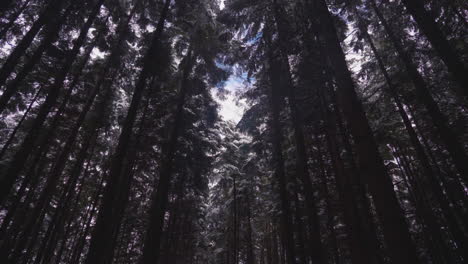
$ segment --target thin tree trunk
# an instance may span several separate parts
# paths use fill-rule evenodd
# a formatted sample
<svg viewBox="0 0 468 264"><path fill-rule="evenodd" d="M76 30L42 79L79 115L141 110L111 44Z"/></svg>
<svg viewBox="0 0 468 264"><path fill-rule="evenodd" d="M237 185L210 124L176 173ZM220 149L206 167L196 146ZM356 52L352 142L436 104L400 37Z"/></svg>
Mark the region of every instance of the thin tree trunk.
<svg viewBox="0 0 468 264"><path fill-rule="evenodd" d="M118 40L116 41L107 61L103 68L99 79L93 88L89 97L76 122L74 127L72 129L64 148L56 162L56 166L52 170L51 175L61 175L68 157L77 138L79 129L82 125L93 103L95 98L100 91L102 86L104 86L104 91L102 95L102 99L99 104L95 106L98 117L93 119L91 122L91 126L84 137L89 139L95 137L100 124L104 121L107 106L112 95L112 84L118 72L114 70L114 71L108 79L109 72L113 71L113 65L119 65L122 49L122 43L125 38L125 29L135 10L135 6L128 17L128 18L122 20L118 27ZM80 173L80 165L77 166L72 171L70 180L73 184L67 183L66 185L68 189L73 188ZM78 161L83 162L86 156L87 150L90 145L90 140L87 139L78 156ZM60 218L60 213L56 213L54 219ZM99 39L101 34L100 34L95 38ZM62 196L68 194L65 191ZM66 206L61 208L65 210ZM53 221L51 225L55 222Z"/></svg>
<svg viewBox="0 0 468 264"><path fill-rule="evenodd" d="M90 232L91 228L92 221L97 210L99 198L103 191L104 186L103 185L103 179L99 184L98 189L95 193L92 200L93 201L90 209L88 213L88 217L84 226L83 233L77 242L72 248L73 249L67 263L71 263L75 264L79 263L84 248L86 243L86 238ZM56 264L59 264L64 250L65 245L63 244L56 259ZM67 231L71 228L67 228Z"/></svg>
<svg viewBox="0 0 468 264"><path fill-rule="evenodd" d="M41 106L31 128L27 134L20 147L9 164L0 182L0 204L3 204L7 196L11 191L17 179L37 140L37 135L42 128L47 116L54 105L55 105L61 89L68 73L80 50L87 36L88 31L97 15L104 0L100 0L93 9L90 16L80 29L80 34L77 39L70 54L68 55L64 64L55 78L53 84L49 88L49 92L45 100Z"/></svg>
<svg viewBox="0 0 468 264"><path fill-rule="evenodd" d="M39 178L32 176L43 170L47 163L46 152L39 150L36 155L16 195L15 200L8 209L8 213L3 220L0 233L0 239L2 242L0 252L5 252L5 250L10 249L7 245L14 240L20 231L19 228L23 225L26 220L26 214L24 213L27 209L29 205L33 201L35 193L39 183ZM16 207L15 204L19 204L19 207ZM25 191L27 187L29 187L27 192ZM23 202L21 201L24 196ZM7 253L1 253L2 255Z"/></svg>
<svg viewBox="0 0 468 264"><path fill-rule="evenodd" d="M81 182L79 186L81 192L83 188L84 182L88 176L88 172L91 161L92 153L94 152L94 148L93 144L95 144L97 140L97 131L89 131L92 132L84 137L88 139L84 144L78 154L75 164L72 168L70 173L70 177L64 185L65 189L59 199L60 203L55 212L49 224L46 234L46 238L48 233L50 238L48 239L44 239L43 246L43 250L38 251L40 253L36 258L36 263L40 263L41 258L40 255L44 253L42 263L46 264L51 262L56 245L63 233L66 224L70 217L74 215L77 209L78 202L75 202L74 208L70 210L69 207L74 196L76 196L77 201L80 197L80 192L75 195L74 192L77 185ZM91 154L85 169L83 177L79 179L85 160L88 155L88 150Z"/></svg>
<svg viewBox="0 0 468 264"><path fill-rule="evenodd" d="M64 228L63 224L67 221L68 217L73 214L73 210L69 213L68 205L70 202L73 195L73 191L78 181L85 160L88 155L89 148L93 146L90 153L94 153L94 148L93 144L97 141L99 127L103 124L107 112L106 108L109 104L109 100L111 97L112 91L110 88L113 82L109 82L106 86L105 91L101 96L101 99L95 110L97 116L91 119L90 123L83 137L84 141L78 154L74 165L70 171L70 175L64 186L67 187L62 191L61 198L58 200L61 201L48 227L53 236L50 240L47 250L50 253L46 253L44 262L49 263L58 238L56 238L62 234ZM84 176L82 180L83 182L85 177Z"/></svg>
<svg viewBox="0 0 468 264"><path fill-rule="evenodd" d="M0 69L0 86L4 85L6 80L14 70L20 59L25 53L28 48L33 41L35 37L44 25L48 23L57 16L60 11L62 7L67 1L63 0L50 0L46 6L32 26L26 34L17 45L10 54ZM1 7L0 12L1 14Z"/></svg>
<svg viewBox="0 0 468 264"><path fill-rule="evenodd" d="M80 127L81 127L92 105L97 94L101 84L97 84L94 88L84 107L80 113L80 115L74 126L71 130L71 132L65 143L63 148L58 157L54 165L49 173L49 177L47 179L46 185L40 198L33 210L31 214L31 221L37 226L42 224L36 220L38 215L42 213L43 215L47 210L47 206L50 202L55 191L59 180L61 176L67 162L69 156L72 151L76 141ZM104 111L100 112L103 113Z"/></svg>
<svg viewBox="0 0 468 264"><path fill-rule="evenodd" d="M264 31L264 38L268 46L268 57L270 69L268 71L270 82L269 102L270 104L271 123L273 150L273 163L275 167L275 179L277 180L280 194L281 218L281 224L283 244L285 247L286 254L289 264L295 264L294 239L290 216L290 204L288 192L286 187L287 183L284 164L284 160L282 152L282 144L283 138L280 120L280 109L283 101L280 97L280 87L276 84L280 84L281 80L278 80L278 68L274 68L278 64L275 64L275 57L271 40L271 35L270 28L266 28ZM312 235L316 237L316 233ZM311 226L313 229L315 226Z"/></svg>
<svg viewBox="0 0 468 264"><path fill-rule="evenodd" d="M278 245L277 227L272 222L271 230L271 234L270 232L271 237L272 249L272 264L280 264L279 256L280 252Z"/></svg>
<svg viewBox="0 0 468 264"><path fill-rule="evenodd" d="M302 218L302 214L304 213L301 207L299 200L298 195L300 192L299 182L295 182L295 190L296 194L293 194L294 204L294 225L297 236L298 244L297 255L299 259L298 263L301 264L307 264L308 262L308 255L311 255L306 253L306 244L304 235L305 233L304 224Z"/></svg>
<svg viewBox="0 0 468 264"><path fill-rule="evenodd" d="M238 222L238 206L237 193L236 174L233 174L232 178L233 180L233 193L232 220L233 218L232 225L233 233L231 245L232 246L232 250L233 264L239 264L238 258L239 254L239 250L238 241L239 243L238 235L238 231L239 227Z"/></svg>
<svg viewBox="0 0 468 264"><path fill-rule="evenodd" d="M247 195L246 199L247 199L246 205L246 210L247 224L246 222L247 228L247 236L246 240L247 253L246 264L255 264L254 246L253 241L253 235L251 219L251 206L252 200L250 199L250 195Z"/></svg>
<svg viewBox="0 0 468 264"><path fill-rule="evenodd" d="M389 93L392 97L397 107L398 111L407 131L412 145L416 152L417 157L426 178L425 180L428 181L430 186L438 201L442 206L444 216L450 213L450 211L448 203L441 187L434 172L422 145L407 115L396 91L396 88L392 81L374 44L370 36L361 21L359 21L362 34L369 44L375 56L382 74L386 81ZM445 247L443 239L439 234L440 229L436 228L438 225L432 212L426 212L426 217L422 218L427 222L431 236L435 236L437 237L432 239L437 243ZM462 251L468 252L468 249L466 249ZM463 246L463 242L459 242Z"/></svg>
<svg viewBox="0 0 468 264"><path fill-rule="evenodd" d="M66 216L62 216L59 218L57 218L59 208L57 208L52 217L53 218L48 225L43 237L43 242L39 246L39 247L36 251L37 253L34 259L34 264L38 264L44 262L42 258L47 258L54 253L53 252L55 245L52 248L51 244L54 244L54 242L57 237L58 233L54 229L55 226L60 225L66 222ZM71 210L74 214L79 207L79 199L83 190L83 184L79 184L76 196L76 201L73 205ZM66 197L66 200L59 200L63 205L68 207L71 200L73 194ZM86 166L83 178L87 178L89 171L89 162L87 166ZM30 242L30 246L34 244ZM80 168L80 174L81 172L81 166ZM58 205L62 207L62 204ZM44 263L49 263L48 261Z"/></svg>
<svg viewBox="0 0 468 264"><path fill-rule="evenodd" d="M32 71L34 67L40 60L44 52L53 45L53 43L57 38L60 30L63 24L68 16L74 8L74 4L70 4L64 13L59 17L55 18L50 24L46 26L46 33L40 44L33 53L31 57L19 71L15 76L15 78L7 84L5 89L0 97L0 115L5 109L9 101L19 90L19 86L28 74Z"/></svg>
<svg viewBox="0 0 468 264"><path fill-rule="evenodd" d="M34 223L37 227L42 224L36 220L42 218L37 216L46 213L48 205L54 193L61 175L65 167L69 155L72 151L76 141L78 134L80 128L92 105L100 87L101 83L95 86L92 92L80 114L67 140L54 165L49 173L49 177L47 179L46 186L43 191L41 196L35 206L31 214L30 224ZM29 243L34 244L35 240ZM22 235L28 235L26 232ZM108 92L107 94L109 97L110 95ZM30 225L27 223L26 227ZM102 110L101 113L105 113Z"/></svg>
<svg viewBox="0 0 468 264"><path fill-rule="evenodd" d="M15 138L15 136L24 121L28 115L32 108L32 107L37 100L42 91L42 85L41 88L37 91L35 95L31 101L27 109L20 120L19 120L14 129L10 135L8 139L2 147L1 151L0 152L0 159L1 161L3 157L7 150L10 146Z"/></svg>
<svg viewBox="0 0 468 264"><path fill-rule="evenodd" d="M45 204L48 203L48 198L52 193L49 184L43 192L34 211L31 215L28 222L21 235L11 258L11 262L16 262L21 252L26 244L31 231L33 231L34 222L35 222L39 219L38 224L41 220L45 212L43 209ZM80 31L80 35L73 49L73 53L64 66L61 72L53 85L53 90L49 92L48 99L51 95L51 93L55 93L56 98L58 95L58 91L66 76L69 68L76 57L86 37L88 31L97 15L104 0L100 0L94 9L89 18ZM20 162L25 162L29 153L24 152L31 149L35 139L34 134L30 131L21 148L16 154L12 163L13 166ZM7 173L11 171L17 174L22 170L18 168L12 168L10 167ZM43 111L44 115L42 119L40 125L41 127L47 115L48 114ZM44 107L47 103L47 98L46 101L40 111L45 109ZM52 105L49 105L46 111L49 112ZM39 114L35 121L35 125L37 125ZM11 186L14 184L14 178L12 182ZM36 235L33 235L32 242ZM30 145L24 143L29 143L30 140Z"/></svg>

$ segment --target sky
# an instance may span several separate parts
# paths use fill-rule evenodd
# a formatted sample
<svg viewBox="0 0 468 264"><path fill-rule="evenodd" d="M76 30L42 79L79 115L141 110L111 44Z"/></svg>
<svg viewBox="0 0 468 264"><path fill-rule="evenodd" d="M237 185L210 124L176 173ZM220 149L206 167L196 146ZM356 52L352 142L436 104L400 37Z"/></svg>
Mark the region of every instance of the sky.
<svg viewBox="0 0 468 264"><path fill-rule="evenodd" d="M214 99L218 102L220 106L219 113L221 117L224 121L231 121L237 123L239 122L246 108L245 102L239 99L235 92L239 91L243 85L241 79L233 75L232 74L226 82L224 89L229 92L221 99L217 94L215 87L212 92ZM219 0L220 9L224 9L225 5L225 0Z"/></svg>
<svg viewBox="0 0 468 264"><path fill-rule="evenodd" d="M219 95L218 97L217 88L213 88L212 94L216 102L218 102L220 106L219 113L221 118L225 121L231 121L236 123L240 121L245 110L246 106L244 101L239 99L236 92L243 88L243 82L241 78L231 75L225 84L224 88L227 92L222 99Z"/></svg>
<svg viewBox="0 0 468 264"><path fill-rule="evenodd" d="M214 99L218 102L220 106L219 113L221 118L225 121L231 121L235 123L238 123L242 117L246 107L245 102L239 99L235 92L239 91L243 85L241 79L233 75L232 74L226 82L224 89L229 93L222 97L224 98L220 98L217 93L216 88L213 89L212 92ZM224 4L224 0L219 0L220 8L223 9L225 5Z"/></svg>

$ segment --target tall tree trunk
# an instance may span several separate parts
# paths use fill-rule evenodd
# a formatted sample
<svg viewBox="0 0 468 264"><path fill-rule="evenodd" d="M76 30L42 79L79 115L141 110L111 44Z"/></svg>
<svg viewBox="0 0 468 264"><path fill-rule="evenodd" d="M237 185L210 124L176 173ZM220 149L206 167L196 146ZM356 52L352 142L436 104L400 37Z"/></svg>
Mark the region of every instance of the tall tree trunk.
<svg viewBox="0 0 468 264"><path fill-rule="evenodd" d="M73 75L72 80L67 90L63 96L62 101L50 123L51 123L47 129L47 136L42 138L39 142L40 147L41 146L39 153L46 152L49 146L49 142L54 138L55 132L58 128L59 124L61 120L62 114L68 104L69 100L72 95L73 89L78 83L80 79L83 70L87 64L90 58L91 53L97 43L99 36L97 36L95 41L86 48L81 60L80 64L76 68L75 72ZM10 140L13 140L14 133L12 133L9 140L2 148L1 153L5 152L8 148ZM21 120L16 126L15 130L19 129L21 124ZM38 92L39 93L45 88L42 85ZM24 116L23 114L23 118L25 118L28 111L27 110ZM4 155L0 154L0 158ZM25 177L25 181L26 179L29 177Z"/></svg>
<svg viewBox="0 0 468 264"><path fill-rule="evenodd" d="M46 164L45 157L50 146L50 140L54 137L61 115L66 104L67 99L71 93L72 88L76 83L79 77L79 73L77 73L72 84L69 89L69 95L65 97L64 101L57 112L48 130L49 130L46 136L42 136L40 146L41 146L37 152L36 157L32 161L30 170L27 172L21 185L22 185L20 189L16 195L18 197L15 199L21 199L22 194L20 192L24 185L25 187L31 180L30 188L28 196L32 196L33 193L37 186L39 181L38 176L42 173L44 169ZM14 226L19 227L26 221L22 218L15 217ZM30 201L25 204L31 204L30 198L26 197L26 201ZM86 64L86 58L82 65ZM40 164L39 165L36 170L36 164ZM9 212L10 215L10 209Z"/></svg>
<svg viewBox="0 0 468 264"><path fill-rule="evenodd" d="M46 262L42 259L48 258L52 255L55 245L53 247L52 245L59 234L54 229L55 226L64 224L67 220L67 215L60 215L60 218L57 217L59 213L60 208L57 208L53 214L52 219L48 225L46 230L43 236L43 242L41 243L36 251L36 255L34 258L34 264L44 263L49 263L49 261ZM76 203L72 204L71 211L74 214L79 207L79 199L81 198L81 194L84 188L83 187L83 183L78 186L78 190L76 194ZM73 193L61 200L58 200L62 203L57 207L63 206L67 206L66 210L69 210L70 202L75 193ZM83 178L87 178L89 173L89 163L88 163L83 174ZM79 173L81 173L81 166L79 169ZM75 187L77 186L73 186L74 190L76 190ZM32 259L32 253L31 256L30 262Z"/></svg>
<svg viewBox="0 0 468 264"><path fill-rule="evenodd" d="M94 20L97 16L100 10L104 0L99 0L97 4L94 7L89 17L80 30L80 34L74 46L71 54L56 79L50 90L46 100L41 107L40 111L34 122L33 127L29 132L20 149L16 154L10 166L21 165L25 162L29 154L28 151L33 147L35 139L35 129L40 129L48 113L57 99L59 91L71 66L86 38L88 32ZM44 205L48 202L52 194L55 185L46 184L47 187L44 189L38 203L37 208L31 216L31 221L26 226L11 257L11 262L16 262L20 254L27 242L29 233L32 229L34 221L43 218L39 216L43 210ZM19 168L9 167L6 175L10 178L9 172L15 173L16 175L22 170ZM11 179L7 179L10 188L13 186L15 178ZM51 182L55 182L56 177L53 175L54 177L50 178ZM50 97L55 97L51 99Z"/></svg>
<svg viewBox="0 0 468 264"><path fill-rule="evenodd" d="M246 264L255 264L254 246L253 241L253 236L252 225L251 218L252 220L251 213L251 207L252 199L250 199L250 190L246 197L247 201L245 207L246 205L246 217L247 223L246 221L247 228L247 232L246 236L247 236L246 240L247 253Z"/></svg>
<svg viewBox="0 0 468 264"><path fill-rule="evenodd" d="M88 114L101 87L106 80L106 74L101 74L102 78L100 80L93 88L79 116L74 125L71 129L68 137L54 164L49 172L45 187L40 197L31 213L30 224L34 224L39 227L42 224L36 220L41 218L38 215L47 213L47 208L56 190L60 178L66 166L68 159L74 148L76 140L77 140L79 131ZM109 90L105 93L108 100L111 95L111 83L104 86ZM106 105L105 99L101 103L101 107ZM106 112L104 108L100 112L101 115ZM105 67L106 72L109 67ZM23 233L23 235L30 235L26 233Z"/></svg>
<svg viewBox="0 0 468 264"><path fill-rule="evenodd" d="M39 215L46 213L48 205L54 193L59 180L66 165L69 154L72 152L74 144L77 138L79 130L93 103L96 95L102 83L98 83L94 88L84 107L80 113L80 115L74 126L71 130L71 132L65 143L63 148L50 172L49 172L45 187L40 197L33 208L28 223L26 226L25 230L28 230L28 225L34 225L39 226L43 223L38 222L37 219L40 219ZM104 109L102 109L101 114L104 113ZM30 236L29 234L24 233L22 234ZM107 93L108 98L111 93ZM106 105L104 101L102 105ZM79 173L75 176L78 177Z"/></svg>
<svg viewBox="0 0 468 264"><path fill-rule="evenodd" d="M21 119L19 120L11 134L9 135L8 139L2 147L1 151L0 152L0 159L1 161L3 157L6 152L10 146L12 144L16 134L26 118L31 110L33 106L36 102L43 89L42 90L43 86L41 86L32 99L27 109L24 113Z"/></svg>
<svg viewBox="0 0 468 264"><path fill-rule="evenodd" d="M304 192L306 199L308 220L312 233L310 250L312 255L312 261L315 263L326 263L325 251L321 239L321 234L318 222L318 214L316 206L316 202L313 194L314 192L307 163L308 157L307 151L305 146L305 142L301 115L298 108L295 90L291 77L289 62L288 63L286 48L287 43L286 35L287 31L286 24L284 20L284 12L277 0L273 0L275 20L278 29L279 39L279 59L271 62L271 70L276 72L272 74L279 76L284 76L284 80L279 80L271 79L272 85L282 84L286 87L277 87L278 91L282 88L287 90L288 98L288 103L290 110L290 115L293 126L296 151L296 165L297 177L301 180L304 185ZM280 68L284 68L283 72Z"/></svg>
<svg viewBox="0 0 468 264"><path fill-rule="evenodd" d="M117 39L114 43L111 53L102 69L97 82L94 86L85 105L81 111L77 121L72 129L64 148L56 162L55 166L52 170L51 175L61 175L68 156L72 152L72 147L78 136L78 132L84 121L98 93L103 89L100 102L95 106L97 117L92 119L90 126L85 133L84 138L89 139L96 137L98 132L99 127L103 122L105 118L106 108L109 104L109 101L112 96L112 84L119 70L114 69L116 65L120 65L120 61L123 51L122 44L125 39L127 26L134 13L136 6L134 6L128 17L121 20L117 28ZM76 164L71 171L71 177L65 185L68 191L63 192L61 200L64 204L65 197L70 197L70 191L75 185L81 170L80 163L83 163L89 148L91 140L86 140L79 153ZM57 227L53 225L62 217L60 216L66 212L55 212L52 223L48 226L54 230L57 228L63 228L60 225ZM49 251L55 247L55 242L51 241L49 247ZM66 210L67 205L58 206L62 211ZM50 231L56 233L62 231ZM95 38L99 39L101 34Z"/></svg>
<svg viewBox="0 0 468 264"><path fill-rule="evenodd" d="M360 30L369 44L373 52L379 66L381 72L386 80L388 91L395 103L409 136L411 144L415 150L419 162L430 187L436 197L438 202L442 205L443 215L450 214L450 209L446 198L431 165L422 145L404 109L403 105L398 96L396 88L391 79L385 67L382 59L364 25L359 16L358 18ZM438 225L434 215L429 209L420 210L425 212L426 217L423 218L430 229L430 234L437 243L442 245L445 247L443 239L440 234L440 229L436 228ZM457 244L462 245L466 244L460 240ZM467 250L462 250L462 252L468 252L468 248ZM355 11L356 15L358 15L356 9Z"/></svg>
<svg viewBox="0 0 468 264"><path fill-rule="evenodd" d="M321 106L322 110L321 113L325 121L325 125L326 131L325 135L327 143L328 151L330 154L334 171L335 179L340 199L343 204L343 210L346 227L347 232L349 236L349 241L352 263L377 263L376 254L369 251L373 248L372 241L369 242L370 234L367 234L368 230L362 226L363 222L360 218L361 217L357 206L358 202L354 196L353 187L355 184L352 179L354 176L345 168L336 139L337 132L330 113L326 106L323 96L321 96Z"/></svg>
<svg viewBox="0 0 468 264"><path fill-rule="evenodd" d="M42 262L49 263L52 254L59 236L62 235L64 227L63 225L67 220L70 213L68 207L69 204L73 195L73 191L78 182L79 177L81 173L84 162L88 155L88 151L93 154L94 150L89 151L90 148L94 149L93 145L97 140L99 128L105 120L107 111L106 109L110 103L110 99L112 96L112 81L110 81L105 84L104 92L100 96L101 98L93 111L96 113L96 116L89 121L89 125L85 130L83 137L84 141L78 154L74 165L70 171L70 175L64 186L65 186L59 199L60 203L56 210L48 227L48 233L50 232L52 237L49 242L45 241L43 244L48 246L45 250L49 252L44 256L45 260ZM84 109L81 113L81 115L85 115L88 110ZM100 87L99 81L96 87ZM106 77L103 74L101 78ZM89 97L93 97L92 93ZM74 132L69 136L73 136ZM79 119L77 123L80 123Z"/></svg>
<svg viewBox="0 0 468 264"><path fill-rule="evenodd" d="M40 60L44 52L53 45L53 43L57 38L60 30L63 24L68 16L75 7L73 4L70 4L64 13L60 16L56 18L47 25L45 29L46 33L40 44L33 53L31 57L19 71L15 76L15 78L7 84L5 89L0 97L0 114L4 111L10 99L18 92L19 86L26 76L32 71L34 67Z"/></svg>
<svg viewBox="0 0 468 264"><path fill-rule="evenodd" d="M294 204L294 225L297 236L298 245L297 254L299 260L299 264L308 264L309 254L306 253L306 239L304 235L305 233L304 224L302 218L302 216L304 213L302 209L301 204L298 196L301 191L300 188L300 183L296 181L294 185L296 194L293 194Z"/></svg>
<svg viewBox="0 0 468 264"><path fill-rule="evenodd" d="M65 0L50 0L46 6L32 26L26 34L17 45L10 54L0 69L0 86L4 85L6 80L14 70L20 59L23 56L35 37L44 25L48 23L56 17L61 10L62 6L68 1Z"/></svg>
<svg viewBox="0 0 468 264"><path fill-rule="evenodd" d="M274 174L278 184L280 194L281 218L280 224L282 231L283 244L285 247L286 257L289 264L296 264L295 255L294 236L290 217L291 215L291 210L288 191L287 188L287 182L285 171L282 146L283 138L280 120L280 109L283 104L283 101L280 94L281 88L279 85L282 81L278 79L281 75L278 70L275 58L274 50L271 38L271 29L267 26L264 31L264 38L268 47L268 73L270 81L270 88L269 97L271 120L272 139L273 147L273 163L275 167ZM314 229L315 225L310 227ZM316 236L315 232L312 236Z"/></svg>
<svg viewBox="0 0 468 264"><path fill-rule="evenodd" d="M99 2L95 5L91 14L80 30L80 34L74 44L72 51L68 55L62 67L54 79L53 84L49 88L49 92L45 100L41 106L31 128L28 132L19 149L15 154L6 171L0 181L0 204L3 204L5 199L10 192L33 148L37 139L37 135L42 128L47 116L54 105L55 105L61 89L68 73L80 50L87 36L87 34L97 15L104 0L99 0Z"/></svg>
<svg viewBox="0 0 468 264"><path fill-rule="evenodd" d="M239 227L238 220L239 222L238 211L238 207L237 190L236 177L239 175L233 174L232 177L233 182L233 186L232 217L232 230L233 228L231 245L232 249L232 254L233 264L239 264L238 258L239 256L239 235L238 237L239 231Z"/></svg>
<svg viewBox="0 0 468 264"><path fill-rule="evenodd" d="M57 207L48 226L44 241L41 246L43 250L39 250L39 254L36 256L35 263L42 263L46 264L51 262L54 252L57 243L64 234L65 225L70 219L78 208L78 203L76 201L73 209L69 208L74 196L78 200L85 181L89 173L89 167L91 163L92 154L94 150L93 144L96 144L98 133L92 129L83 137L87 139L77 155L76 161L70 172L70 177L64 185L64 189L59 199L60 203ZM79 179L85 161L89 153L89 156L87 164L81 179ZM79 183L79 193L75 195L74 192Z"/></svg>
<svg viewBox="0 0 468 264"><path fill-rule="evenodd" d="M429 252L428 253L431 257L431 261L435 263L446 262L451 263L449 255L451 255L447 247L444 243L444 240L438 226L440 226L437 220L428 204L427 196L424 192L422 182L417 179L416 174L405 157L400 148L394 151L394 155L397 159L397 161L403 173L403 177L408 189L410 196L413 201L416 212L416 216L422 227L423 231L422 231L425 242Z"/></svg>
<svg viewBox="0 0 468 264"><path fill-rule="evenodd" d="M178 101L170 137L163 151L163 157L161 162L161 166L159 178L157 186L157 190L153 192L150 210L149 211L150 223L146 233L143 249L143 254L139 263L144 264L157 264L159 261L159 257L161 238L168 198L170 186L170 181L173 170L173 161L180 135L182 134L183 122L183 115L188 86L189 77L194 63L195 58L190 47L186 56L182 72L182 76Z"/></svg>
<svg viewBox="0 0 468 264"><path fill-rule="evenodd" d="M321 50L326 54L333 69L338 87L339 102L341 107L350 127L356 147L359 158L360 170L363 175L375 202L380 221L382 223L385 240L391 257L393 262L402 264L407 263L419 263L415 248L403 213L393 188L392 180L386 169L380 154L367 118L360 102L357 96L351 74L347 66L344 53L341 47L333 21L332 17L324 0L317 0L312 1L311 12L319 17L321 35L328 49ZM310 19L314 19L313 15Z"/></svg>
<svg viewBox="0 0 468 264"><path fill-rule="evenodd" d="M104 193L103 201L92 235L90 247L84 263L90 264L99 263L107 264L111 261L113 252L113 243L109 243L108 238L112 237L121 219L115 219L114 217L117 211L113 208L116 204L114 202L120 200L121 189L128 187L121 185L124 180L122 174L130 142L133 132L133 128L138 110L148 78L150 77L153 60L158 51L160 44L160 40L171 1L166 0L164 4L158 24L155 31L148 51L144 58L143 68L138 78L130 106L126 117L115 153L112 161L107 183Z"/></svg>
<svg viewBox="0 0 468 264"><path fill-rule="evenodd" d="M436 50L441 59L443 60L449 71L457 82L459 87L455 91L460 97L464 98L465 102L468 100L468 69L461 59L461 58L450 44L447 38L437 24L433 16L424 7L424 1L420 0L402 0L403 3L408 11L417 23L420 29L426 36L435 50Z"/></svg>
<svg viewBox="0 0 468 264"><path fill-rule="evenodd" d="M76 242L73 247L69 258L66 263L71 263L75 264L81 263L80 261L81 255L86 244L86 239L90 232L92 224L92 220L95 219L95 213L97 209L99 201L99 196L102 194L104 186L103 185L103 177L96 191L93 196L92 203L90 209L85 216L87 216L86 221L84 225L83 231L81 235ZM61 248L56 259L56 264L59 264L65 247L64 243ZM66 233L70 228L68 226Z"/></svg>
<svg viewBox="0 0 468 264"><path fill-rule="evenodd" d="M409 54L405 50L382 14L378 8L375 0L371 0L371 5L375 13L384 27L389 38L396 50L400 58L404 63L406 70L412 81L416 90L417 97L425 106L441 139L450 155L456 168L465 181L468 181L468 156L465 151L462 144L459 141L456 134L450 129L447 118L442 113L431 95L427 84L418 71Z"/></svg>
<svg viewBox="0 0 468 264"><path fill-rule="evenodd" d="M384 263L383 257L381 253L383 246L378 237L376 222L373 216L373 211L369 197L368 197L366 189L363 183L361 174L358 169L352 146L350 141L350 137L346 130L340 113L337 104L336 96L333 87L329 87L328 91L331 107L330 112L330 116L337 125L338 129L337 133L340 135L336 140L340 138L347 157L349 174L355 176L350 178L351 184L355 188L354 193L358 207L361 224L361 227L367 235L367 240L372 246L376 263ZM345 159L342 160L344 163Z"/></svg>
<svg viewBox="0 0 468 264"><path fill-rule="evenodd" d="M0 231L0 240L2 240L0 251L4 255L5 250L10 248L6 245L15 240L20 231L19 228L23 225L26 220L26 215L24 212L28 207L30 203L34 200L35 193L39 183L38 177L32 177L40 171L46 166L47 162L46 153L43 151L38 151L30 167L26 173L25 177L18 191L14 200L9 207L7 214L3 219L2 225Z"/></svg>

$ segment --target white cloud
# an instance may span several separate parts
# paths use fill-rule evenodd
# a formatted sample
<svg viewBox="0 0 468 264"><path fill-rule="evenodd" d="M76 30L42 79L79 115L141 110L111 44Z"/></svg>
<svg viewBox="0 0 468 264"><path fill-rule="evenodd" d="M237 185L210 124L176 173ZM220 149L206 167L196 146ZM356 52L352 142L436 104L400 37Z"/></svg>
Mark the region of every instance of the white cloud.
<svg viewBox="0 0 468 264"><path fill-rule="evenodd" d="M237 91L242 88L242 80L233 76L231 76L226 83L224 89L229 92L221 98L217 93L216 88L212 89L212 94L214 98L220 105L220 109L219 113L221 117L224 121L231 121L236 123L240 121L245 110L246 105L244 100L240 100L236 94Z"/></svg>

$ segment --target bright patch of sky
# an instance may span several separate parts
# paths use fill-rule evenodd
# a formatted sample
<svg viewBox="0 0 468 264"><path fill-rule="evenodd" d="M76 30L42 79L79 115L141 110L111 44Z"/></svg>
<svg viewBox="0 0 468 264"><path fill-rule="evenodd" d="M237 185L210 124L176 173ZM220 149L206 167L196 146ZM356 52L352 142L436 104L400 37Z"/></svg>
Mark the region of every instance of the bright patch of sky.
<svg viewBox="0 0 468 264"><path fill-rule="evenodd" d="M224 89L228 93L219 94L217 88L212 89L212 94L215 100L219 103L220 107L219 112L221 118L225 121L231 121L235 123L239 122L246 108L246 104L244 100L240 100L237 92L243 88L244 84L242 79L233 75L231 75L225 84Z"/></svg>
<svg viewBox="0 0 468 264"><path fill-rule="evenodd" d="M218 88L212 88L212 95L216 102L220 105L219 114L221 118L225 121L230 121L236 123L238 123L242 117L242 116L245 111L247 106L244 100L239 99L238 93L244 86L244 81L243 77L239 77L233 74L229 78L224 85L224 89L227 93L223 92L222 95L219 93ZM221 10L225 8L225 0L219 0L219 6Z"/></svg>

